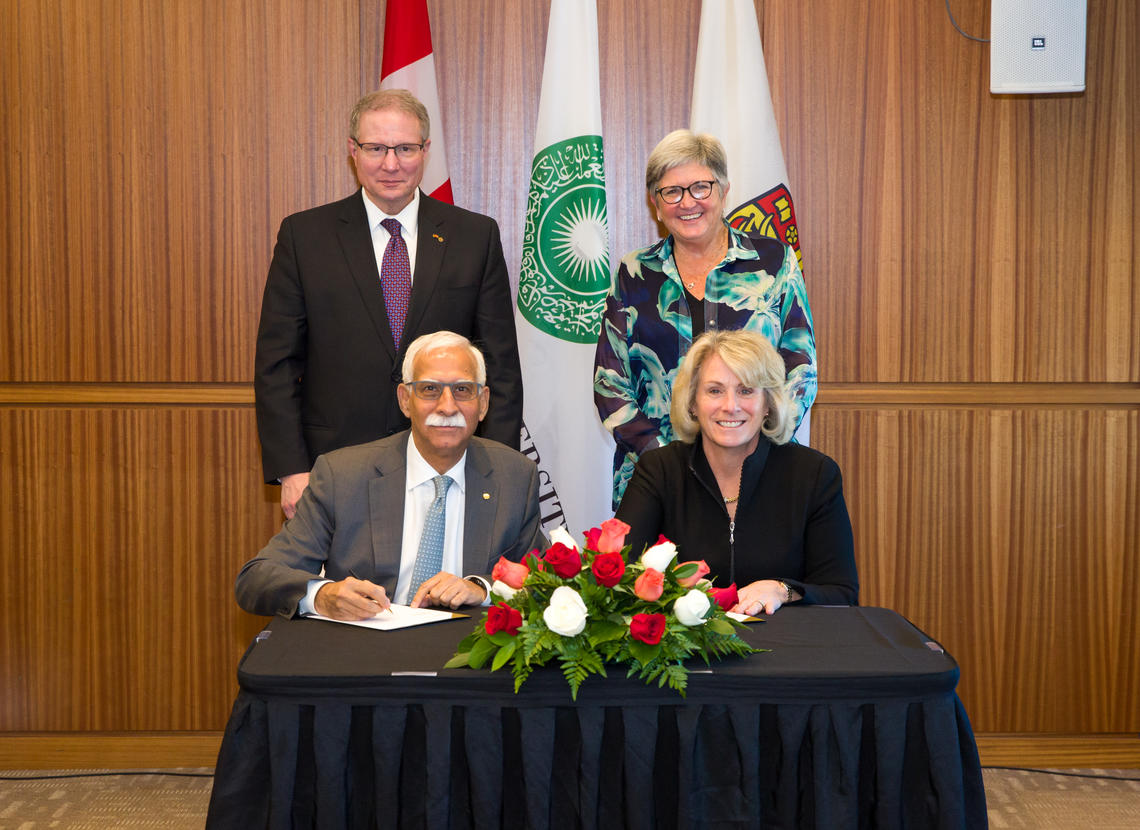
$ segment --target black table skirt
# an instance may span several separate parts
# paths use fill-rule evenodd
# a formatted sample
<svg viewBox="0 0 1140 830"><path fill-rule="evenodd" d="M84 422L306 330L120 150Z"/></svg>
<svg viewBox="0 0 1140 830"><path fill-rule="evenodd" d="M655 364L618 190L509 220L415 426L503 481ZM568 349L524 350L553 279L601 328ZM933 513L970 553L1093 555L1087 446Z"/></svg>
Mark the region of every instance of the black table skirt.
<svg viewBox="0 0 1140 830"><path fill-rule="evenodd" d="M270 637L252 645L239 673L242 686L223 740L207 824L211 828L498 828L736 828L979 828L987 825L978 755L967 716L953 689L959 673L953 659L902 618L884 609L787 609L748 631L748 640L772 652L715 664L711 673L691 675L688 699L625 679L623 671L588 681L573 705L558 671L537 672L516 697L508 672L441 671L436 678L398 674L439 668L472 624L471 620L389 634L313 621L273 620Z"/></svg>

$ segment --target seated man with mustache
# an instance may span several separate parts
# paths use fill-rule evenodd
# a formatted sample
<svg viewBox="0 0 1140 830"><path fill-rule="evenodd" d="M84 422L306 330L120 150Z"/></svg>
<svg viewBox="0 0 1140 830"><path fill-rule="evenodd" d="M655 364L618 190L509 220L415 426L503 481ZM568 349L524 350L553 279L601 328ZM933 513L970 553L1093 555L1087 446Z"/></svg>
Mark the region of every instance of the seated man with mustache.
<svg viewBox="0 0 1140 830"><path fill-rule="evenodd" d="M411 421L411 429L368 443L339 449L318 457L295 515L239 573L234 590L239 606L254 614L289 616L313 612L340 620L366 619L394 603L451 607L486 602L490 591L485 577L501 555L516 562L535 547L546 547L540 531L537 467L530 459L498 442L474 437L475 428L487 413L490 395L482 353L463 336L447 331L420 336L408 348L397 393L400 408Z"/></svg>

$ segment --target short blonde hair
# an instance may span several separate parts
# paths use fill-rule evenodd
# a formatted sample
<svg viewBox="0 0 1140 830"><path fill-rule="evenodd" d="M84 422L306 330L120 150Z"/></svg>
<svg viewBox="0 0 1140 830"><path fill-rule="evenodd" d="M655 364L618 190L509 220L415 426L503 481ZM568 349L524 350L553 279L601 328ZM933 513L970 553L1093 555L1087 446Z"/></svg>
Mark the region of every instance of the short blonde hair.
<svg viewBox="0 0 1140 830"><path fill-rule="evenodd" d="M371 92L359 99L350 113L350 135L355 141L358 137L359 120L366 112L394 110L411 115L420 122L421 141L426 142L430 136L430 119L425 106L407 89L385 89Z"/></svg>
<svg viewBox="0 0 1140 830"><path fill-rule="evenodd" d="M693 414L701 369L707 359L716 354L745 386L763 390L769 410L761 427L761 433L773 443L779 445L789 442L795 427L792 403L786 391L786 372L784 362L770 341L759 333L744 330L718 331L707 332L698 337L682 361L677 373L672 390L670 417L675 436L685 443L693 443L700 432L699 423Z"/></svg>
<svg viewBox="0 0 1140 830"><path fill-rule="evenodd" d="M678 129L665 136L656 146L648 158L646 170L646 186L651 198L656 196L656 189L664 175L670 170L688 163L696 163L709 168L722 189L728 186L727 156L722 143L715 137L709 134L696 134L687 129Z"/></svg>
<svg viewBox="0 0 1140 830"><path fill-rule="evenodd" d="M419 336L409 345L402 364L402 379L404 383L410 383L416 380L414 373L414 364L419 355L427 351L450 348L467 349L475 366L476 376L474 380L481 385L486 386L486 373L485 362L482 352L468 338L450 331L442 330Z"/></svg>

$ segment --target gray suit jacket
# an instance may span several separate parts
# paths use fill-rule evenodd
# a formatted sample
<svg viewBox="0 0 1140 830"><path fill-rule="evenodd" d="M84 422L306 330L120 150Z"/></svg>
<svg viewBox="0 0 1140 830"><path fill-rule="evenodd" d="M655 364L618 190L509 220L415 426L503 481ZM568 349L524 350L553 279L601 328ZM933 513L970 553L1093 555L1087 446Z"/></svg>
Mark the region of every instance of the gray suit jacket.
<svg viewBox="0 0 1140 830"><path fill-rule="evenodd" d="M326 577L337 582L350 575L382 585L390 597L395 593L402 545L407 447L409 430L379 440L337 450L317 458L308 488L299 501L296 514L239 573L234 590L240 608L255 614L293 616L311 580L324 568ZM464 574L489 574L500 555L517 562L531 550L546 543L540 532L537 466L520 453L494 441L473 437L468 447L465 467L466 487L463 556Z"/></svg>

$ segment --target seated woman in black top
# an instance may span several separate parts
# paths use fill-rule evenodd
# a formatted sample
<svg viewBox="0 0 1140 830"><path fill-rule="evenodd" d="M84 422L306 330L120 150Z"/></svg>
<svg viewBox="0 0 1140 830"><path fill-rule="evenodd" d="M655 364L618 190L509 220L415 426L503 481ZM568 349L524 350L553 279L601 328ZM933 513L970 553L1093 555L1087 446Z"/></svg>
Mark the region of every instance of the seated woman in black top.
<svg viewBox="0 0 1140 830"><path fill-rule="evenodd" d="M705 559L717 586L738 585L739 603L732 610L745 614L772 613L785 603L858 604L858 585L850 520L844 500L840 470L832 459L808 447L789 442L794 426L791 404L784 393L785 365L773 346L763 335L746 331L718 331L705 333L695 341L680 366L673 388L670 416L678 441L642 455L615 516L633 527L627 538L636 554L657 540L659 532L678 545L682 561Z"/></svg>

